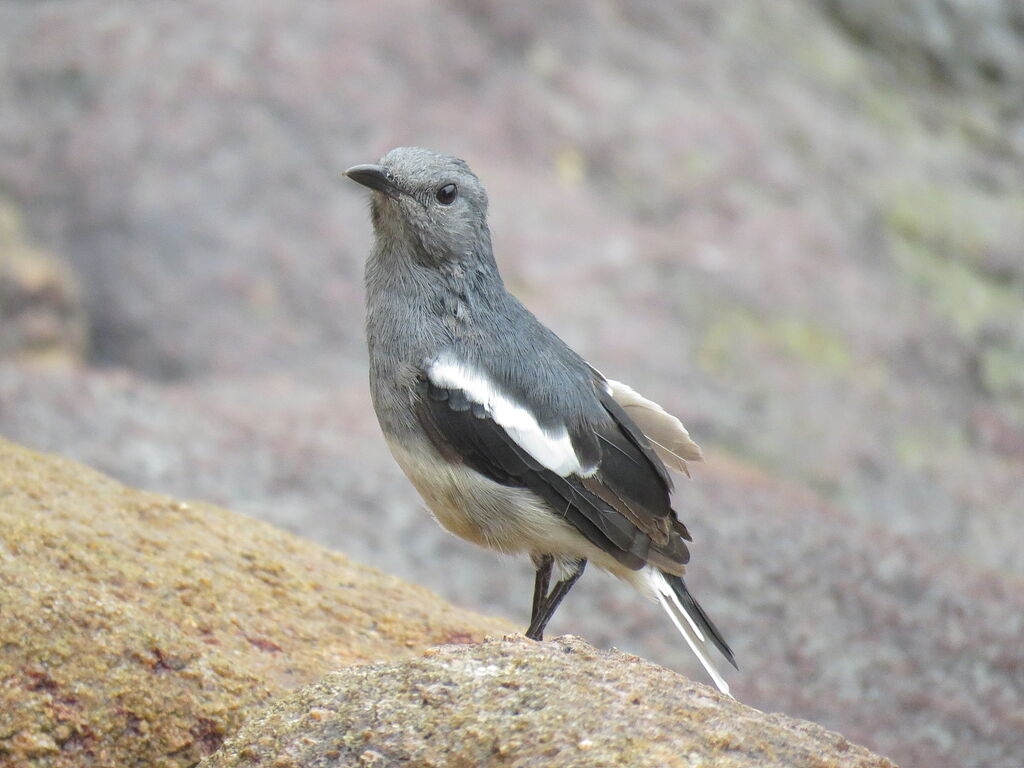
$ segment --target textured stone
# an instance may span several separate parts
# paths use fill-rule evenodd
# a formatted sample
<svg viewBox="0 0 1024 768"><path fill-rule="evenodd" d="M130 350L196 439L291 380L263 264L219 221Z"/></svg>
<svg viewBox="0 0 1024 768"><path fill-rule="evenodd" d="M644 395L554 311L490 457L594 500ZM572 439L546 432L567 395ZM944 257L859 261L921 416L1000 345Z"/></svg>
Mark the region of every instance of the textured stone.
<svg viewBox="0 0 1024 768"><path fill-rule="evenodd" d="M85 467L0 442L0 766L187 766L214 750L258 704L340 666L413 655L436 643L469 642L511 627L446 605L432 594L255 520L205 504L192 504L130 489Z"/></svg>
<svg viewBox="0 0 1024 768"><path fill-rule="evenodd" d="M678 768L710 765L721 768L894 768L891 762L815 724L776 714L765 714L639 658L614 651L599 651L577 638L566 636L540 644L518 637L469 646L434 648L418 659L348 668L287 696L250 721L214 755L201 764L202 768L316 768L320 766L418 766L436 768L543 765L547 768Z"/></svg>
<svg viewBox="0 0 1024 768"><path fill-rule="evenodd" d="M58 258L31 245L26 237L19 212L11 202L0 196L0 357L32 362L80 362L85 356L88 333L86 316L79 285L68 265Z"/></svg>

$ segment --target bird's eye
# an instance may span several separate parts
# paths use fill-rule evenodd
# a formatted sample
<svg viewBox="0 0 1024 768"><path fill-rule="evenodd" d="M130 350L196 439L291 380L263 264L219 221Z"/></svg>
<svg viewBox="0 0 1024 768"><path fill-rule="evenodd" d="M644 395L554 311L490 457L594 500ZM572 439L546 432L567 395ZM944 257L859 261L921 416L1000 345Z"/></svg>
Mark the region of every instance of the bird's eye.
<svg viewBox="0 0 1024 768"><path fill-rule="evenodd" d="M436 198L441 205L451 205L456 199L458 192L457 186L451 182L437 189Z"/></svg>

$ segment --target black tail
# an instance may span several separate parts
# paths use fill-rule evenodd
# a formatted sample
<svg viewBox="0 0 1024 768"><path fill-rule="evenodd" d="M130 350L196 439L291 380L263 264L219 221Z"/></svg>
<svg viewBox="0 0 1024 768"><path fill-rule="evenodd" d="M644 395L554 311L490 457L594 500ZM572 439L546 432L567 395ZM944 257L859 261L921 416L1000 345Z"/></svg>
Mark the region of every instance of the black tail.
<svg viewBox="0 0 1024 768"><path fill-rule="evenodd" d="M689 615L727 660L734 668L739 669L732 651L722 634L688 590L682 577L671 575L663 572L665 579Z"/></svg>

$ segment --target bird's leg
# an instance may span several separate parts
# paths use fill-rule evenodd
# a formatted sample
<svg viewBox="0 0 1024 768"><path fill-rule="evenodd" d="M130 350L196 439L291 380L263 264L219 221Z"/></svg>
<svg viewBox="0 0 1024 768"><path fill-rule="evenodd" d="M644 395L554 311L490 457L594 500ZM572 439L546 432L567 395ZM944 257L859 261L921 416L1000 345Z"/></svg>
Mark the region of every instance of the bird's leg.
<svg viewBox="0 0 1024 768"><path fill-rule="evenodd" d="M537 621L543 608L547 596L553 563L553 556L545 554L533 556L533 560L536 568L536 572L530 626L532 627Z"/></svg>
<svg viewBox="0 0 1024 768"><path fill-rule="evenodd" d="M584 558L577 562L576 570L569 576L557 582L552 590L541 602L538 608L536 591L534 598L534 615L531 619L531 623L526 632L526 637L539 641L543 639L543 632L545 628L561 601L583 574L587 562ZM550 575L551 564L549 563L544 577L545 583ZM538 585L540 581L540 569L538 569Z"/></svg>

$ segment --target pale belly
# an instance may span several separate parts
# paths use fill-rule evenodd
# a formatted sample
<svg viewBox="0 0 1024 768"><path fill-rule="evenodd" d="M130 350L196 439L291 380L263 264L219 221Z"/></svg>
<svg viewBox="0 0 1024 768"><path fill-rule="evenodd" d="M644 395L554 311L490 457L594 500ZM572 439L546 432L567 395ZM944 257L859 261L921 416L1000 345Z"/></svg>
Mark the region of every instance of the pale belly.
<svg viewBox="0 0 1024 768"><path fill-rule="evenodd" d="M527 489L503 486L490 480L464 465L453 464L436 455L431 446L414 452L389 440L389 447L396 461L419 492L432 514L445 529L459 537L483 547L506 553L548 554L565 561L583 558L631 582L634 572L624 568L612 557L590 543L568 523L551 512L541 499Z"/></svg>

